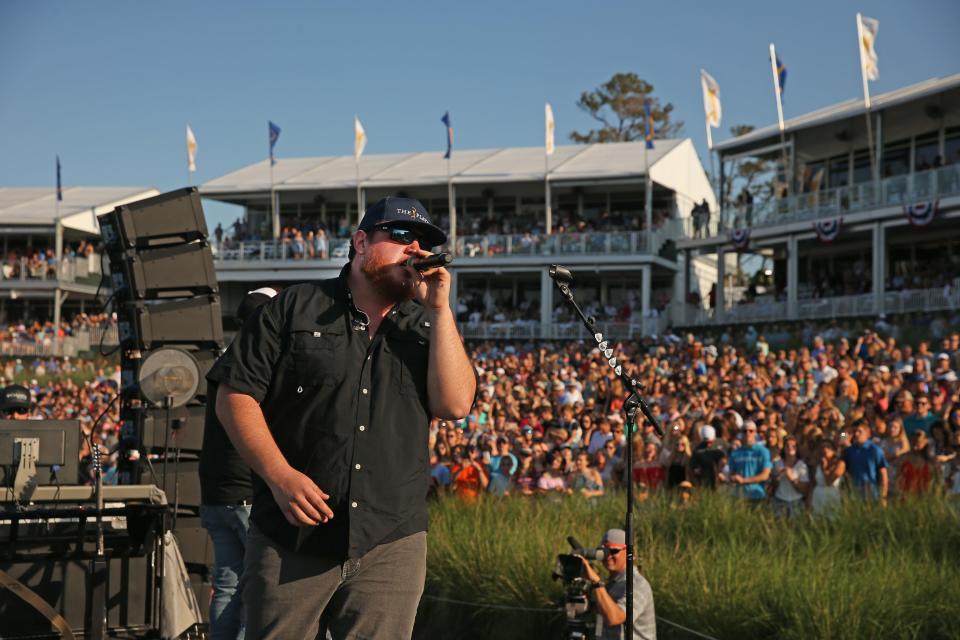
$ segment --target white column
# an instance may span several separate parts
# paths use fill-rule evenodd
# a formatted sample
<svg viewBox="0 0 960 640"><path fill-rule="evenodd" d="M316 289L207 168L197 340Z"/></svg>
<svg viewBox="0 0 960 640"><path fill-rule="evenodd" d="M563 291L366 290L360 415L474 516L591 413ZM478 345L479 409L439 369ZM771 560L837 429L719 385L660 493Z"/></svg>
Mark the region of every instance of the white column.
<svg viewBox="0 0 960 640"><path fill-rule="evenodd" d="M541 269L541 309L540 311L541 337L547 338L551 335L552 325L553 294L554 288L553 282L550 277L548 269Z"/></svg>
<svg viewBox="0 0 960 640"><path fill-rule="evenodd" d="M797 318L798 310L798 277L799 273L798 266L799 257L798 250L798 241L796 236L789 235L787 241L787 318L793 320Z"/></svg>
<svg viewBox="0 0 960 640"><path fill-rule="evenodd" d="M648 263L641 268L641 308L643 335L648 335L651 333L648 328L650 307L651 307L651 297L652 267Z"/></svg>
<svg viewBox="0 0 960 640"><path fill-rule="evenodd" d="M723 321L725 313L725 296L724 292L725 282L725 254L723 246L721 245L717 247L717 277L714 316L715 321Z"/></svg>
<svg viewBox="0 0 960 640"><path fill-rule="evenodd" d="M451 180L448 184L448 208L449 220L448 245L452 253L457 254L457 220L456 197L456 190L454 185Z"/></svg>
<svg viewBox="0 0 960 640"><path fill-rule="evenodd" d="M275 191L271 191L270 198L271 196L271 209L272 213L271 220L272 233L274 239L279 239L280 235L280 203L279 192Z"/></svg>
<svg viewBox="0 0 960 640"><path fill-rule="evenodd" d="M873 283L874 305L876 314L880 314L885 313L885 265L886 261L885 230L879 221L872 226L872 267Z"/></svg>

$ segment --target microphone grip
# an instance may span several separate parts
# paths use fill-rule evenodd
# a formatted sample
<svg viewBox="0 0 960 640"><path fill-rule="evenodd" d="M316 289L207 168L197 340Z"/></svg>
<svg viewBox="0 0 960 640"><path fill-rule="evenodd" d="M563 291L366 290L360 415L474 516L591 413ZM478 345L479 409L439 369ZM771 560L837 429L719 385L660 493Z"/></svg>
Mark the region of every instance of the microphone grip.
<svg viewBox="0 0 960 640"><path fill-rule="evenodd" d="M445 267L453 261L453 256L449 253L439 253L420 259L412 257L407 261L406 266L412 267L418 271L424 271L439 267Z"/></svg>

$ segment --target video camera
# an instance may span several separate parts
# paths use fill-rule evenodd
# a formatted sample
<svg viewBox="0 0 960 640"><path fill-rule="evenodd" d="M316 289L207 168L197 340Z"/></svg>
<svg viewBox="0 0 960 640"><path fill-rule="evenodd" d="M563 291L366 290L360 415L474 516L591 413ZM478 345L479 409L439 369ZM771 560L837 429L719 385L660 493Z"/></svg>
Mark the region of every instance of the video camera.
<svg viewBox="0 0 960 640"><path fill-rule="evenodd" d="M593 637L592 618L588 618L590 607L589 593L590 585L586 577L582 557L591 560L604 560L604 549L586 549L572 536L567 536L567 542L572 547L573 554L559 554L553 574L553 580L561 579L564 587L564 597L563 606L566 618L564 634L564 638L570 640L585 640Z"/></svg>

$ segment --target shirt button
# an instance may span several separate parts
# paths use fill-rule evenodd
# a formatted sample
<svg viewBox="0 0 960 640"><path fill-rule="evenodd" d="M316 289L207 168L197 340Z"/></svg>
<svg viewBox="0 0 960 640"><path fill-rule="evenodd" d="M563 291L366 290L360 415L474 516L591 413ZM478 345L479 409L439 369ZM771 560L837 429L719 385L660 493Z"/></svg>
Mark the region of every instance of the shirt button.
<svg viewBox="0 0 960 640"><path fill-rule="evenodd" d="M368 361L372 359L372 355L368 355L366 359L368 360Z"/></svg>
<svg viewBox="0 0 960 640"><path fill-rule="evenodd" d="M364 395L368 394L368 389L363 387L362 392Z"/></svg>
<svg viewBox="0 0 960 640"><path fill-rule="evenodd" d="M360 465L359 463L355 465L355 469L358 470L362 469L361 468L361 463Z"/></svg>
<svg viewBox="0 0 960 640"><path fill-rule="evenodd" d="M365 425L359 425L359 431L363 432L364 430L365 432Z"/></svg>
<svg viewBox="0 0 960 640"><path fill-rule="evenodd" d="M357 508L358 507L358 503L355 501L351 503L351 507L353 508Z"/></svg>

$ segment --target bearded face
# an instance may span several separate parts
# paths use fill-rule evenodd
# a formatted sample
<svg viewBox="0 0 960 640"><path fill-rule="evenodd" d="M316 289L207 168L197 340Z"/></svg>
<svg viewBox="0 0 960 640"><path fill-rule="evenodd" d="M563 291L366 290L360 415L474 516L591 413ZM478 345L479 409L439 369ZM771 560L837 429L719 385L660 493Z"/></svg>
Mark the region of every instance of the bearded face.
<svg viewBox="0 0 960 640"><path fill-rule="evenodd" d="M372 288L384 299L395 303L413 298L415 293L416 279L415 270L409 267L404 266L408 258L400 246L394 245L388 241L372 242L364 255L359 256L361 272L366 276Z"/></svg>

